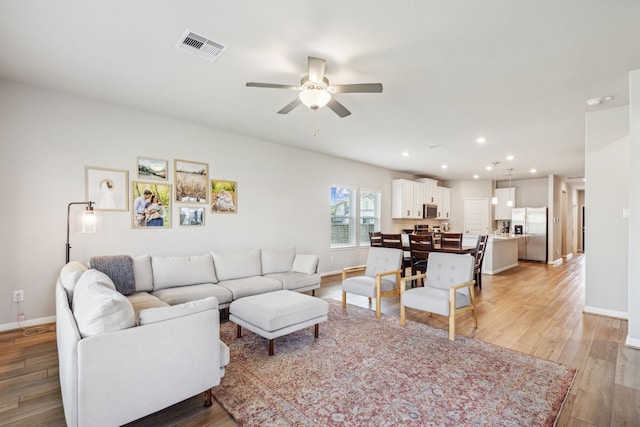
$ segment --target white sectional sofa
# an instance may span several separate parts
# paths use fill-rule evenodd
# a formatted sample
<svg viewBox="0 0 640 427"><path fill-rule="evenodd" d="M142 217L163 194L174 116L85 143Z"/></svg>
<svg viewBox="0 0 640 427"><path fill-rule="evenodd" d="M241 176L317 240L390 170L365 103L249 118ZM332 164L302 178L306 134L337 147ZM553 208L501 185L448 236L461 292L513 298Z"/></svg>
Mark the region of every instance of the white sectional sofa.
<svg viewBox="0 0 640 427"><path fill-rule="evenodd" d="M117 426L140 418L202 392L210 404L210 389L219 384L229 360L229 349L219 339L220 309L226 309L232 301L247 296L284 289L302 292L316 290L320 285L320 277L317 273L318 258L312 255L296 254L295 248L277 249L251 249L239 251L214 252L193 256L178 256L97 257L91 259L89 267L99 266L102 272L73 261L63 268L56 284L56 309L60 380L66 421L69 426Z"/></svg>

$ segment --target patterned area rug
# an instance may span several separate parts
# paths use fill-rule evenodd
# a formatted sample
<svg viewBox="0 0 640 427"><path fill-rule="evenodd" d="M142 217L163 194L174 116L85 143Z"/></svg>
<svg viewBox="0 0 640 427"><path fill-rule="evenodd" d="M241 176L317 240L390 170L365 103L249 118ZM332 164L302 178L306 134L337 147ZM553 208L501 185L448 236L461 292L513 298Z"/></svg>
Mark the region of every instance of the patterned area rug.
<svg viewBox="0 0 640 427"><path fill-rule="evenodd" d="M243 338L236 338L236 326L231 321L221 325L221 338L231 349L231 360L220 386L214 388L214 397L242 426L320 426L347 425L370 426L553 426L575 375L575 369L507 349L459 336L452 342L447 339L447 331L435 329L420 323L408 321L406 327L401 326L397 317L384 315L376 321L373 311L353 306L343 310L337 302L330 301L329 321L320 325L320 337L314 341L312 327L275 339L275 356L268 357L268 341L243 328Z"/></svg>

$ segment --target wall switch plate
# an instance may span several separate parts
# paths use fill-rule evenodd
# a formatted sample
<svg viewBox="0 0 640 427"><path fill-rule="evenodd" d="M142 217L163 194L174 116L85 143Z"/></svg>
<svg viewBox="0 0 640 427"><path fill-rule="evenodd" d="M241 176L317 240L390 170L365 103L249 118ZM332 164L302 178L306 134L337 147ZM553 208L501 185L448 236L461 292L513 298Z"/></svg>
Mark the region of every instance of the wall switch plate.
<svg viewBox="0 0 640 427"><path fill-rule="evenodd" d="M622 213L622 218L625 219L629 219L630 209L628 208L623 208Z"/></svg>
<svg viewBox="0 0 640 427"><path fill-rule="evenodd" d="M13 293L13 302L20 302L24 301L24 291L22 290L14 290Z"/></svg>

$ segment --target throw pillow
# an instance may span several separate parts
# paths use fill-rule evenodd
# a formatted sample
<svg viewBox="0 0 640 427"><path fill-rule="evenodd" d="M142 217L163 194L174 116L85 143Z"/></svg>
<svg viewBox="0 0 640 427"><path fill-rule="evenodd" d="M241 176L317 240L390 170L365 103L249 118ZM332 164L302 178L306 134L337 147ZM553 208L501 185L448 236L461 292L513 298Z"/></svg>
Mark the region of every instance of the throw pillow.
<svg viewBox="0 0 640 427"><path fill-rule="evenodd" d="M301 273L312 274L316 273L317 266L318 262L318 258L314 255L310 255L298 254L295 258L292 267L292 271Z"/></svg>

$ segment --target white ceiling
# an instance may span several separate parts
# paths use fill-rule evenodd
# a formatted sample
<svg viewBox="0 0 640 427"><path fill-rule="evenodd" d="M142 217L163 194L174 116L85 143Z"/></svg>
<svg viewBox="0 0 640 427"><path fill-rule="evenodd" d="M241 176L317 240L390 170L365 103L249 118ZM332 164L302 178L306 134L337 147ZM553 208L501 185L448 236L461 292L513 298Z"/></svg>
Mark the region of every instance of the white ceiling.
<svg viewBox="0 0 640 427"><path fill-rule="evenodd" d="M376 1L192 0L102 0L0 0L0 77L127 106L212 127L415 174L445 179L494 178L484 167L498 160L497 179L505 179L507 168L513 168L513 179L552 174L573 178L584 174L584 114L592 110L628 104L628 71L640 68L640 0L452 0L448 1L416 0ZM333 84L382 82L383 94L339 94L335 97L353 113L342 120L327 108L314 112L302 106L285 115L275 114L297 94L287 90L244 87L248 81L296 85L306 70L307 55L327 59L326 75ZM187 28L229 48L216 62L199 59L174 48ZM586 107L585 100L610 95L615 99L597 107ZM474 141L479 135L488 139L482 146ZM516 157L511 161L504 160L508 153Z"/></svg>

